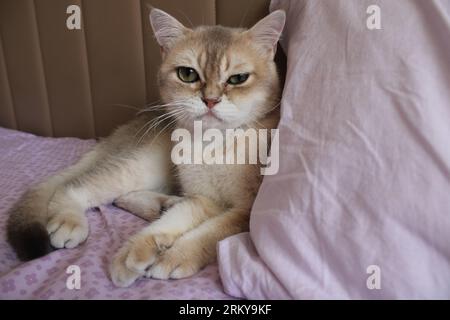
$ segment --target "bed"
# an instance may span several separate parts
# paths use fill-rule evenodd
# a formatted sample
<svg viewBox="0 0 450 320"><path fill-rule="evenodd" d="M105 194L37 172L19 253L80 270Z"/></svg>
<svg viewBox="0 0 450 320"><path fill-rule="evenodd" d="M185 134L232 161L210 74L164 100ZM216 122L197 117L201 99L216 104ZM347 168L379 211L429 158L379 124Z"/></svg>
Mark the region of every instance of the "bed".
<svg viewBox="0 0 450 320"><path fill-rule="evenodd" d="M84 244L75 249L55 251L44 257L24 263L18 260L5 238L5 232L0 232L0 299L209 299L230 299L231 297L224 293L219 276L217 265L210 265L192 278L174 281L162 281L151 279L141 279L127 289L117 288L112 284L107 270L112 256L126 239L144 226L146 222L129 213L112 206L104 206L87 212L90 225L90 236ZM95 140L86 140L74 138L47 138L0 127L0 230L5 230L8 210L26 189L30 185L39 181L76 161L84 153L95 145ZM67 282L73 271L67 268L72 265L79 266L81 273L81 289L72 288Z"/></svg>

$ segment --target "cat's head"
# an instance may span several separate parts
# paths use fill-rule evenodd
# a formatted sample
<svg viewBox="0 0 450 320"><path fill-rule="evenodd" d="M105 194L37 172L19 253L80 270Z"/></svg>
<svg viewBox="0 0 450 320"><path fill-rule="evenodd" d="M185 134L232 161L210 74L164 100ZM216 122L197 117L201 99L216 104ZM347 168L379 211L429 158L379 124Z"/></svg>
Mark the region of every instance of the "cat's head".
<svg viewBox="0 0 450 320"><path fill-rule="evenodd" d="M163 61L158 75L161 98L167 106L167 112L171 112L177 120L179 127L191 128L194 120L203 120L203 128L235 128L256 122L276 107L279 101L280 85L274 58L277 44L285 22L285 12L280 10L273 12L250 29L229 28L220 26L203 26L191 29L184 26L172 16L158 9L152 9L150 13L150 21L157 41L161 48Z"/></svg>

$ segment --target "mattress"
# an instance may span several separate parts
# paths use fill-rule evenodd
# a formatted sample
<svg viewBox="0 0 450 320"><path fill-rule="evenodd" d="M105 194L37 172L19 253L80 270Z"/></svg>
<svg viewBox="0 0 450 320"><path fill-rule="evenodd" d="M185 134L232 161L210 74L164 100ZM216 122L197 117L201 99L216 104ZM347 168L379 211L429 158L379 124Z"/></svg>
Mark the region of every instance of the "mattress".
<svg viewBox="0 0 450 320"><path fill-rule="evenodd" d="M188 279L163 281L143 278L128 288L116 288L109 279L108 268L112 257L126 239L149 223L111 205L104 206L90 210L87 214L90 226L90 235L85 243L74 249L57 250L44 257L24 263L19 260L6 240L5 227L9 210L14 203L29 186L36 183L75 162L87 151L95 145L95 140L82 140L74 138L45 138L26 133L0 128L0 299L229 299L230 297L224 293L219 276L217 265L210 265L194 276ZM80 287L70 285L79 270Z"/></svg>

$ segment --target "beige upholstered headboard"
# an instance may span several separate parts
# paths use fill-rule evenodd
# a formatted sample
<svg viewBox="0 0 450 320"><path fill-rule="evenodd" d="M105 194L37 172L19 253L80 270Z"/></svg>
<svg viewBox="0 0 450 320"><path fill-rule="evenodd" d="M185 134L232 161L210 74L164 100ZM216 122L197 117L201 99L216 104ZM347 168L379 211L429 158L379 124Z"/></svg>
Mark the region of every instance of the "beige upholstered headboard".
<svg viewBox="0 0 450 320"><path fill-rule="evenodd" d="M0 126L16 129L46 136L72 136L86 138L105 136L116 126L132 117L136 111L113 105L120 104L140 107L159 99L155 80L157 68L160 62L159 49L154 41L148 19L148 5L163 9L175 16L186 25L219 24L230 26L250 26L268 12L269 0L76 0L0 0ZM81 9L81 29L68 30L66 20L71 15L65 12L70 5L78 5Z"/></svg>

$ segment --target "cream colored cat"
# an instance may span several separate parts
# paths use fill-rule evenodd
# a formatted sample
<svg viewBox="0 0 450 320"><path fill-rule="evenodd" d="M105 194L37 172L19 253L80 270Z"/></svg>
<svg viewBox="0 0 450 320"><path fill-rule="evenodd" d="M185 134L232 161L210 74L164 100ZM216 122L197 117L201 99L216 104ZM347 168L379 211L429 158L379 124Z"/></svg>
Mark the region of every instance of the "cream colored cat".
<svg viewBox="0 0 450 320"><path fill-rule="evenodd" d="M73 166L30 189L13 208L8 224L8 239L22 259L30 259L46 254L52 246L56 248L73 248L87 239L89 229L85 211L89 208L111 202L152 222L126 242L113 259L110 269L112 281L118 286L128 286L141 276L163 279L189 277L216 258L216 242L231 235L248 230L249 213L262 178L258 165L210 165L202 164L173 166L170 159L171 146L170 131L160 126L142 136L150 117L144 113L116 130L111 136L101 142ZM150 20L157 41L161 47L163 60L159 73L159 88L167 117L173 119L176 128L193 129L193 120L202 120L204 128L216 128L222 130L233 128L276 128L279 117L280 86L274 59L275 49L285 22L284 11L275 11L248 30L211 26L189 29L161 10L153 9L150 14ZM180 189L179 195L172 195L175 189Z"/></svg>

